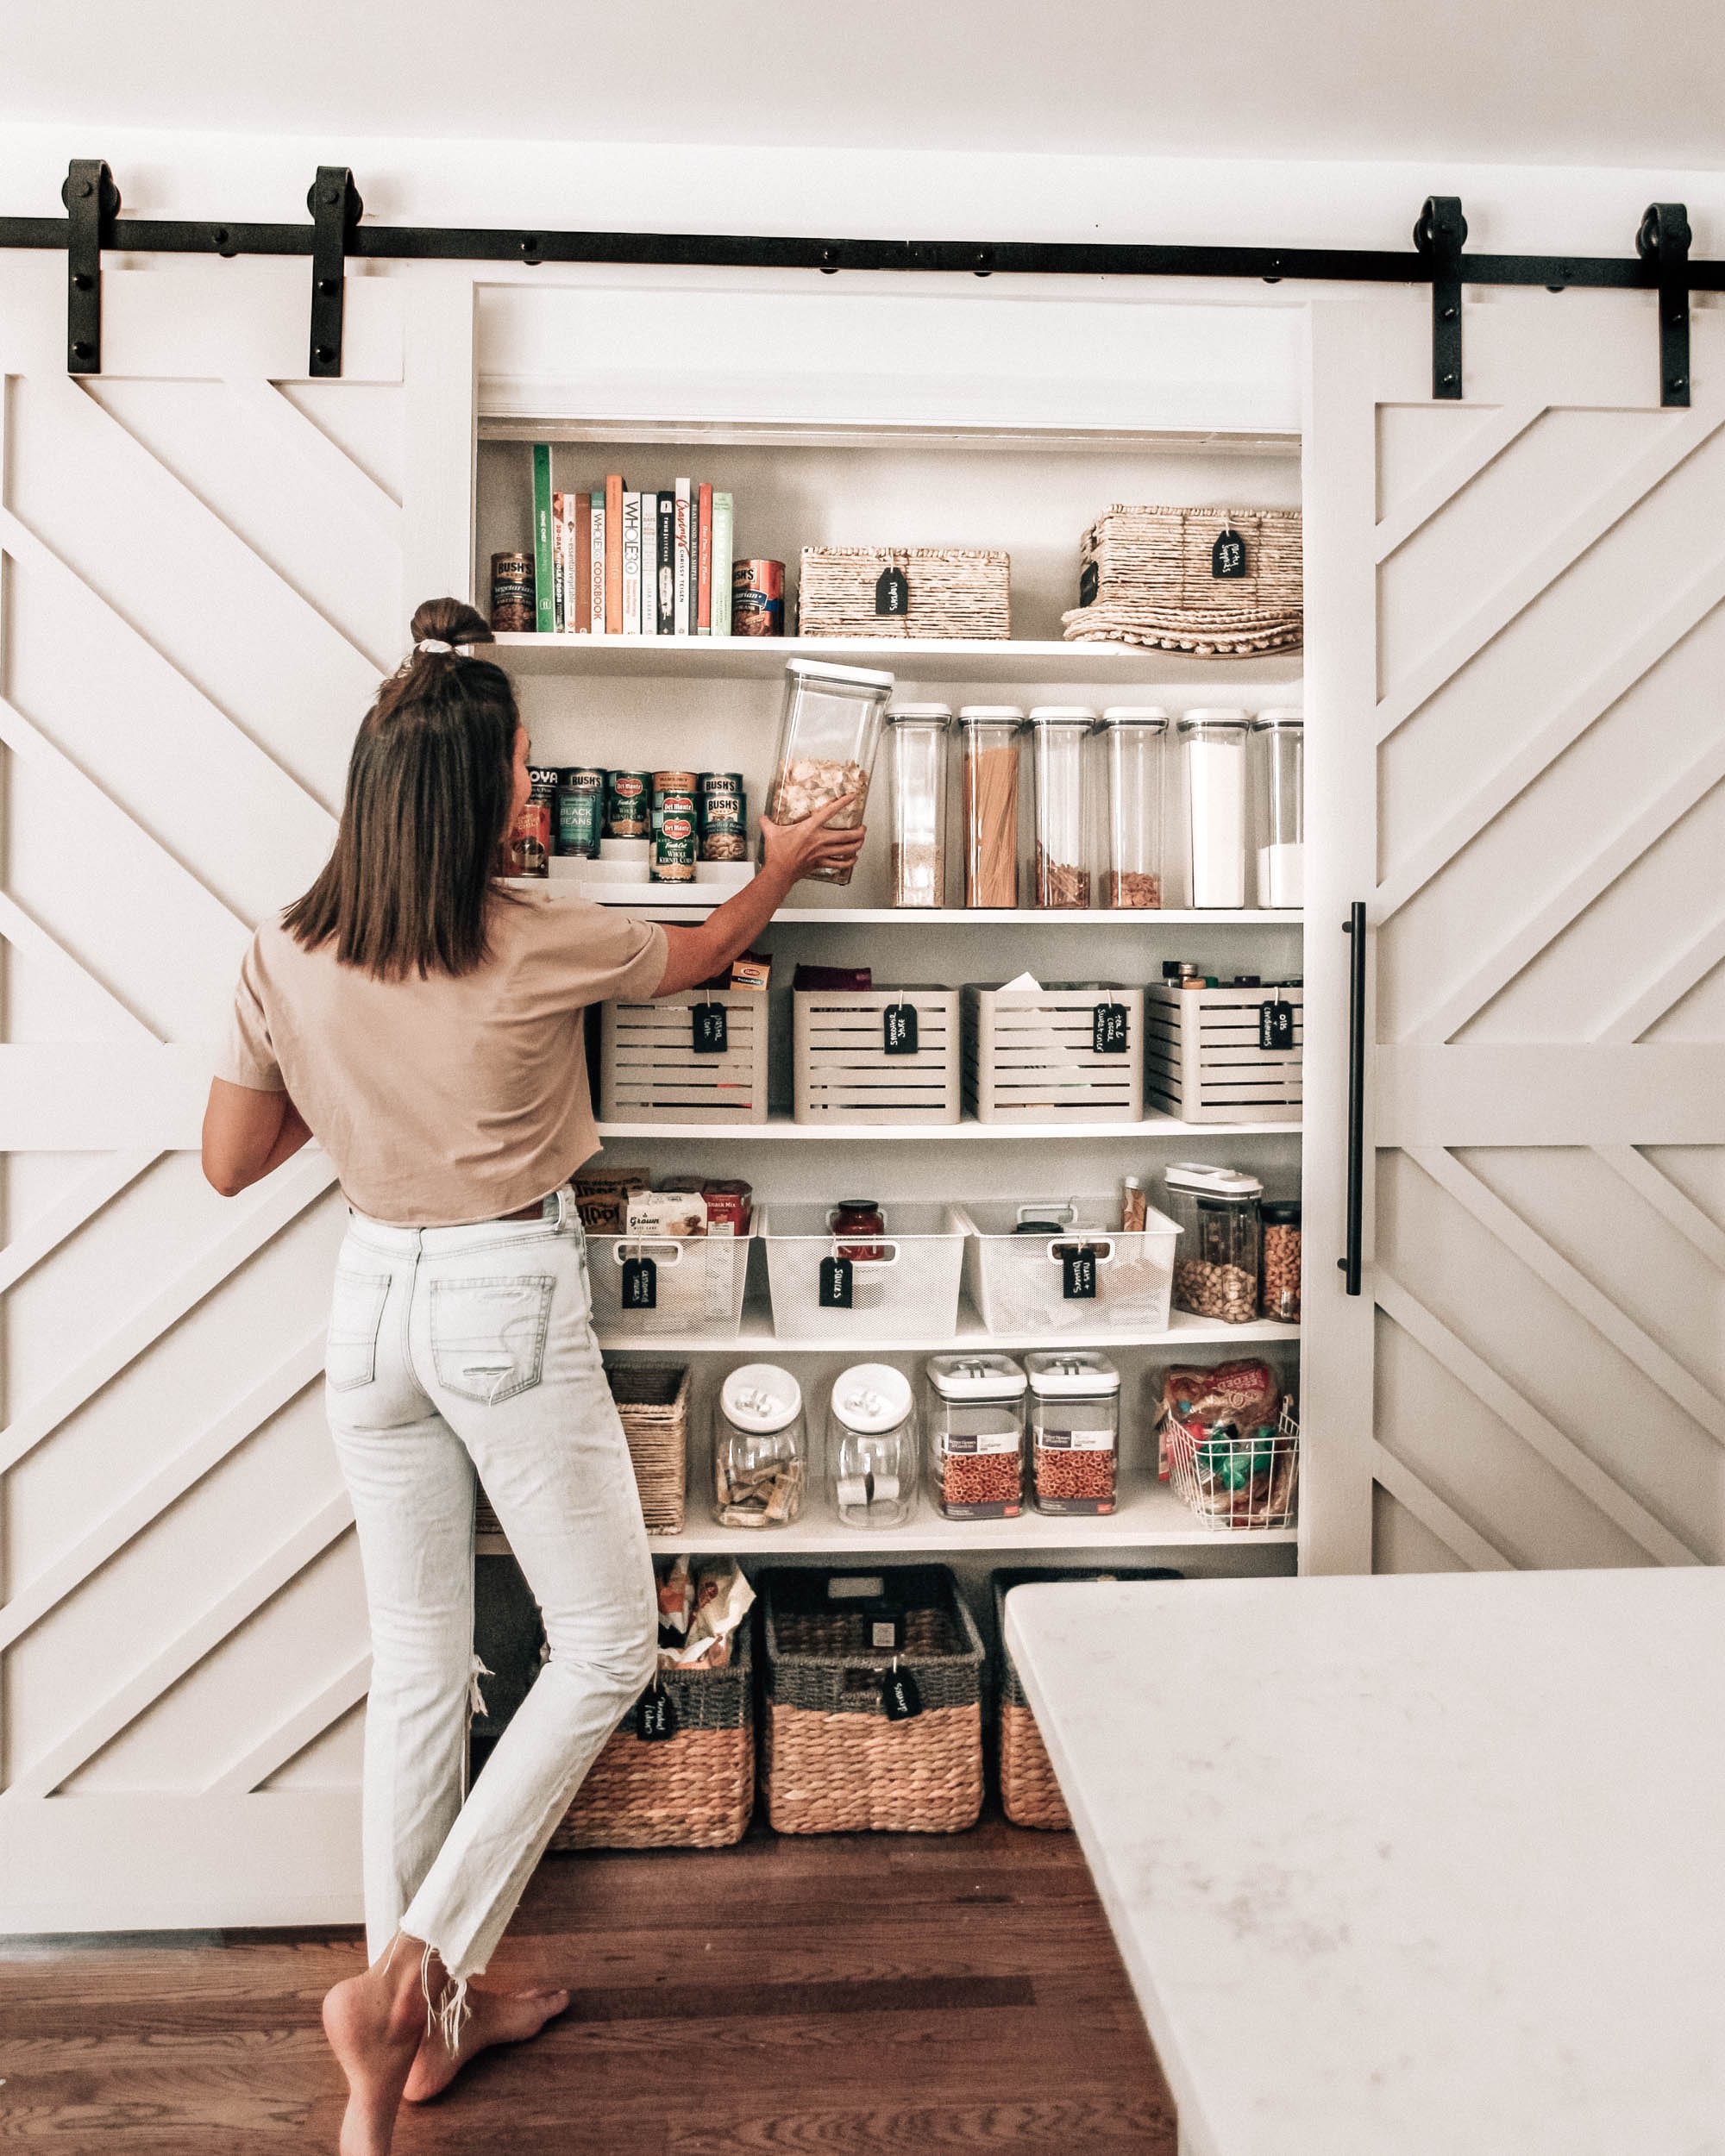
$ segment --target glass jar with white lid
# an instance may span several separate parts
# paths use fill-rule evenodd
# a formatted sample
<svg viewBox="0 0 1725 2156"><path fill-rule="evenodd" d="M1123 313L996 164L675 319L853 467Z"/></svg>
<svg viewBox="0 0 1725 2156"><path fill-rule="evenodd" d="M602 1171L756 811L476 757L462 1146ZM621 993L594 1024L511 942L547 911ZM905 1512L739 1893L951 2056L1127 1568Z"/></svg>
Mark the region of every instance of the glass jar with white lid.
<svg viewBox="0 0 1725 2156"><path fill-rule="evenodd" d="M1189 710L1177 724L1176 735L1181 745L1187 827L1190 906L1195 909L1239 909L1245 906L1246 752L1249 721L1244 709L1203 708Z"/></svg>
<svg viewBox="0 0 1725 2156"><path fill-rule="evenodd" d="M1022 1508L1026 1371L1012 1357L995 1351L931 1356L927 1363L929 1444L934 1493L942 1516L957 1520L1017 1517Z"/></svg>
<svg viewBox="0 0 1725 2156"><path fill-rule="evenodd" d="M829 1409L829 1463L835 1502L841 1524L861 1528L884 1529L905 1525L915 1509L919 1459L914 1402L910 1382L898 1369L884 1363L862 1363L841 1372L831 1389Z"/></svg>
<svg viewBox="0 0 1725 2156"><path fill-rule="evenodd" d="M794 1523L801 1514L806 1476L806 1449L801 1388L794 1376L779 1366L756 1363L734 1369L723 1382L713 1435L715 1517L722 1526L768 1529Z"/></svg>
<svg viewBox="0 0 1725 2156"><path fill-rule="evenodd" d="M892 902L895 907L938 908L945 902L947 737L953 713L944 704L894 702L885 714L892 784Z"/></svg>
<svg viewBox="0 0 1725 2156"><path fill-rule="evenodd" d="M1091 903L1091 872L1088 862L1086 779L1088 741L1096 724L1096 713L1083 706L1044 705L1029 711L1035 796L1035 904L1042 909L1086 910Z"/></svg>
<svg viewBox="0 0 1725 2156"><path fill-rule="evenodd" d="M1107 774L1108 850L1105 906L1120 909L1157 909L1162 906L1163 765L1169 719L1166 711L1157 706L1112 706L1104 710L1098 725Z"/></svg>
<svg viewBox="0 0 1725 2156"><path fill-rule="evenodd" d="M1250 730L1257 904L1265 909L1295 909L1303 906L1303 713L1296 708L1265 708L1251 723Z"/></svg>

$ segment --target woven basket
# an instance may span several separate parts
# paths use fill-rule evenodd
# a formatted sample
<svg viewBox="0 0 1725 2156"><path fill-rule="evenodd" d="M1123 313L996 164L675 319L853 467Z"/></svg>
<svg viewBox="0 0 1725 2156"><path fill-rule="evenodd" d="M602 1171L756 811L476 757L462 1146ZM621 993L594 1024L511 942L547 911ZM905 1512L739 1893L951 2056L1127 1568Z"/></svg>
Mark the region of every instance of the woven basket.
<svg viewBox="0 0 1725 2156"><path fill-rule="evenodd" d="M1300 648L1303 636L1301 512L1295 509L1240 511L1115 505L1096 521L1080 542L1081 585L1087 602L1062 617L1068 640L1098 639L1214 656L1236 656ZM1246 544L1246 574L1220 580L1212 574L1212 550L1218 536L1231 527Z"/></svg>
<svg viewBox="0 0 1725 2156"><path fill-rule="evenodd" d="M692 1373L690 1366L643 1363L608 1365L606 1374L627 1441L649 1534L680 1533L685 1522L687 1426ZM502 1531L492 1506L481 1488L477 1496L475 1532L497 1535Z"/></svg>
<svg viewBox="0 0 1725 2156"><path fill-rule="evenodd" d="M776 1573L766 1588L767 1718L764 1769L769 1823L781 1833L821 1833L860 1831L956 1833L975 1823L983 1797L980 1687L985 1651L976 1627L944 1568L916 1566L891 1574L906 1613L905 1641L897 1663L914 1677L923 1710L904 1720L888 1719L881 1686L895 1658L869 1645L869 1620L862 1609L825 1602L825 1576L806 1573Z"/></svg>
<svg viewBox="0 0 1725 2156"><path fill-rule="evenodd" d="M805 548L801 555L798 607L798 633L812 636L1005 639L1010 636L1010 555L1003 550L949 548ZM890 567L903 570L907 586L907 612L884 615L876 611L876 586L881 573Z"/></svg>
<svg viewBox="0 0 1725 2156"><path fill-rule="evenodd" d="M668 1739L644 1740L636 1734L633 1707L609 1738L549 1845L554 1852L591 1848L716 1847L736 1843L746 1831L754 1808L755 1778L751 1622L746 1619L737 1633L732 1662L720 1670L662 1670L658 1682L672 1701L677 1729Z"/></svg>

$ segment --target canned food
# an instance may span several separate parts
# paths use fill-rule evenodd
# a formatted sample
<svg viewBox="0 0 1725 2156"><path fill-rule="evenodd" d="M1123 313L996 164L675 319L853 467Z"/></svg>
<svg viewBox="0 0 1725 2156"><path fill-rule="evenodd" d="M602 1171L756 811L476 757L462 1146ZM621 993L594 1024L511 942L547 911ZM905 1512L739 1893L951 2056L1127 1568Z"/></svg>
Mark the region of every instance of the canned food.
<svg viewBox="0 0 1725 2156"><path fill-rule="evenodd" d="M668 795L656 820L650 874L653 881L681 883L693 881L696 851L696 827L692 798L687 795Z"/></svg>
<svg viewBox="0 0 1725 2156"><path fill-rule="evenodd" d="M549 876L549 857L551 849L552 805L549 799L536 796L524 804L516 818L505 848L503 872L505 875L544 878Z"/></svg>
<svg viewBox="0 0 1725 2156"><path fill-rule="evenodd" d="M563 768L559 774L559 785L571 792L593 794L602 798L605 793L607 773L602 768L582 767Z"/></svg>
<svg viewBox="0 0 1725 2156"><path fill-rule="evenodd" d="M531 555L519 552L496 553L492 558L491 626L494 631L507 633L531 632L535 628L536 619L534 561Z"/></svg>
<svg viewBox="0 0 1725 2156"><path fill-rule="evenodd" d="M701 859L709 862L736 862L747 858L746 796L740 774L701 774L698 805L698 824Z"/></svg>
<svg viewBox="0 0 1725 2156"><path fill-rule="evenodd" d="M784 563L768 560L746 560L733 563L731 634L750 636L775 636L783 635Z"/></svg>
<svg viewBox="0 0 1725 2156"><path fill-rule="evenodd" d="M531 799L549 803L555 800L560 781L560 772L555 768L530 764L528 768L531 787Z"/></svg>
<svg viewBox="0 0 1725 2156"><path fill-rule="evenodd" d="M637 839L649 837L652 775L643 771L612 771L607 774L605 835L612 838Z"/></svg>
<svg viewBox="0 0 1725 2156"><path fill-rule="evenodd" d="M566 771L561 774L556 797L555 845L558 855L596 860L603 830L605 775L602 772ZM597 779L597 787L577 782L588 779Z"/></svg>
<svg viewBox="0 0 1725 2156"><path fill-rule="evenodd" d="M691 771L671 770L653 773L653 787L656 794L673 793L693 797L697 791L698 782L697 774Z"/></svg>

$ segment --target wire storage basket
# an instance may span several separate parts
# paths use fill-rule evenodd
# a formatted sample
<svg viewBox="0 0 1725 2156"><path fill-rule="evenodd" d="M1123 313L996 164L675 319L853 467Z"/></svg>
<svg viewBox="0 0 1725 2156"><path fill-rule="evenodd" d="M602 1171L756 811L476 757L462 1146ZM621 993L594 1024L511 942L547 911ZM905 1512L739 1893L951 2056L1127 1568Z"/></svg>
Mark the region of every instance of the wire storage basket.
<svg viewBox="0 0 1725 2156"><path fill-rule="evenodd" d="M1225 1427L1203 1433L1170 1413L1164 1429L1171 1488L1202 1524L1219 1531L1259 1532L1295 1526L1297 1517L1300 1430L1292 1401L1283 1401L1276 1423L1267 1431L1245 1432Z"/></svg>
<svg viewBox="0 0 1725 2156"><path fill-rule="evenodd" d="M1080 542L1080 606L1062 617L1067 639L1097 639L1211 656L1244 656L1300 648L1303 636L1301 511L1283 509L1246 511L1116 504L1099 517Z"/></svg>

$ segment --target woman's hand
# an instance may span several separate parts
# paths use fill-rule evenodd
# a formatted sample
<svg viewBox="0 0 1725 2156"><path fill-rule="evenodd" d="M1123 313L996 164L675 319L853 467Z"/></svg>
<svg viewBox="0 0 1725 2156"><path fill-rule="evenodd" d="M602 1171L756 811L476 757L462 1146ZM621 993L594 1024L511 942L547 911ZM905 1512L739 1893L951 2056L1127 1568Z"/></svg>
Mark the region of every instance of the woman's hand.
<svg viewBox="0 0 1725 2156"><path fill-rule="evenodd" d="M867 835L865 826L832 830L833 819L861 801L862 795L852 793L831 802L797 824L778 824L762 817L759 821L763 852L763 869L769 874L777 871L787 887L820 869L848 867L855 863Z"/></svg>

